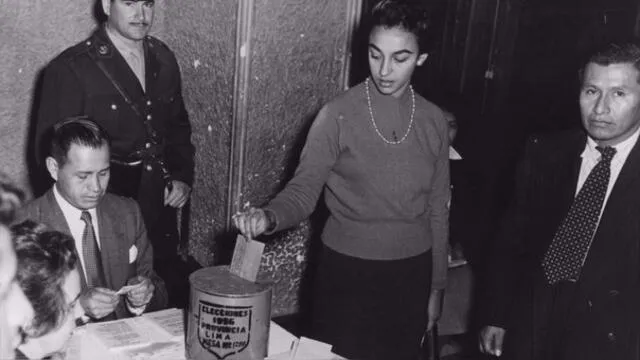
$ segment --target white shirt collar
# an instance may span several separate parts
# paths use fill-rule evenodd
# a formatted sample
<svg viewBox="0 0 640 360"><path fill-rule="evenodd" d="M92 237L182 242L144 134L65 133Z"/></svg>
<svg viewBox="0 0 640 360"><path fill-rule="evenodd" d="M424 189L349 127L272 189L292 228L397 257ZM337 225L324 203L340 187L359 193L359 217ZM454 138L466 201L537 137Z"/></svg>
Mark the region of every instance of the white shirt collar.
<svg viewBox="0 0 640 360"><path fill-rule="evenodd" d="M622 159L626 159L632 149L636 143L640 135L640 127L627 139L618 144L611 146L616 149L616 154L614 158ZM598 145L595 140L588 136L586 145L580 157L599 158L601 155L599 151L596 148Z"/></svg>
<svg viewBox="0 0 640 360"><path fill-rule="evenodd" d="M77 208L68 202L60 193L58 189L56 184L54 184L53 189L54 196L64 215L67 220L67 222L81 220L82 210ZM97 215L96 208L88 209L88 210L92 218L92 223L96 224Z"/></svg>
<svg viewBox="0 0 640 360"><path fill-rule="evenodd" d="M144 52L143 48L142 41L137 42L134 44L124 41L121 36L114 31L107 25L105 25L105 30L109 38L118 51L122 54L126 54L131 53L139 57L142 62L144 58Z"/></svg>

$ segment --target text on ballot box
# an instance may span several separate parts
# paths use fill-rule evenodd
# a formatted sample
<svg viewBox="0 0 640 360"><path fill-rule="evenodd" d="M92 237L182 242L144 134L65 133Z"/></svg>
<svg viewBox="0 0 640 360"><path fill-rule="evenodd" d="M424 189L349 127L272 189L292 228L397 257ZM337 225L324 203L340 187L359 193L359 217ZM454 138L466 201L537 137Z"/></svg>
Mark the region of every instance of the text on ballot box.
<svg viewBox="0 0 640 360"><path fill-rule="evenodd" d="M272 287L270 282L252 282L232 274L226 265L201 269L191 274L189 278L191 286L187 331L186 351L188 360L262 360L267 356L269 328L270 322Z"/></svg>

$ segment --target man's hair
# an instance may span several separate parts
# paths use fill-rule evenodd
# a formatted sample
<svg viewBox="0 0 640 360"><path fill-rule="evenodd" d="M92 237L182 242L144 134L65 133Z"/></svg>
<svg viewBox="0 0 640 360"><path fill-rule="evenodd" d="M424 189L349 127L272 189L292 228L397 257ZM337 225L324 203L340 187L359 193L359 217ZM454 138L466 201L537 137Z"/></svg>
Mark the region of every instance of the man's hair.
<svg viewBox="0 0 640 360"><path fill-rule="evenodd" d="M24 192L17 187L6 175L0 172L0 225L9 226L13 220L16 210L20 207L24 200Z"/></svg>
<svg viewBox="0 0 640 360"><path fill-rule="evenodd" d="M606 66L614 64L629 64L633 65L635 69L639 71L639 77L637 80L640 84L640 46L635 42L621 42L619 43L613 42L606 45L593 53L580 71L579 75L582 82L584 79L584 74L587 66L592 63L603 66Z"/></svg>
<svg viewBox="0 0 640 360"><path fill-rule="evenodd" d="M103 128L86 116L79 117L70 117L54 125L51 141L51 150L50 154L58 163L60 167L66 162L67 158L68 152L72 144L84 146L97 149L105 145L110 146L110 137Z"/></svg>
<svg viewBox="0 0 640 360"><path fill-rule="evenodd" d="M379 25L385 28L392 28L399 27L414 34L418 42L419 49L421 53L426 52L427 48L427 31L429 27L430 19L430 13L427 7L423 5L421 1L415 0L382 0L375 5L372 9L368 26L369 32Z"/></svg>
<svg viewBox="0 0 640 360"><path fill-rule="evenodd" d="M16 280L34 309L34 319L25 329L26 334L31 337L39 337L58 327L69 311L64 285L68 274L75 269L78 261L73 238L69 235L61 232L48 230L44 225L28 220L12 227L13 241L18 261Z"/></svg>

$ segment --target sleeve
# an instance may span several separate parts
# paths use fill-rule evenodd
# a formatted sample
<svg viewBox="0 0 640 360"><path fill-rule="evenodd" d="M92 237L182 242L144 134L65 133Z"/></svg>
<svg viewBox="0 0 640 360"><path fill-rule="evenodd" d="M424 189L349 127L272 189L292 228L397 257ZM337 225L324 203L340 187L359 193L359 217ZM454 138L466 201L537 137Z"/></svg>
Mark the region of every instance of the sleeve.
<svg viewBox="0 0 640 360"><path fill-rule="evenodd" d="M138 249L137 268L137 275L144 276L151 279L155 287L154 293L152 298L145 310L152 311L160 310L166 308L168 301L168 294L163 280L157 275L153 269L153 249L148 239L145 225L138 205L135 200L129 199L135 208L135 244Z"/></svg>
<svg viewBox="0 0 640 360"><path fill-rule="evenodd" d="M300 162L291 181L286 186L264 209L273 212L276 221L276 225L272 232L288 228L307 218L314 210L320 195L339 154L339 129L337 116L330 111L329 106L325 105L320 111L313 122L300 158Z"/></svg>
<svg viewBox="0 0 640 360"><path fill-rule="evenodd" d="M434 167L434 172L431 193L429 200L429 207L431 210L429 218L433 241L432 250L433 262L432 285L432 289L440 290L446 288L446 282L448 266L448 253L449 219L450 182L449 155L449 142L447 132L447 124L440 112L442 119L437 123L445 125L439 130L440 134L440 146L438 150L437 157Z"/></svg>
<svg viewBox="0 0 640 360"><path fill-rule="evenodd" d="M48 155L51 128L56 123L67 117L72 116L82 115L84 107L85 97L84 89L76 74L72 68L72 64L62 59L56 59L45 68L42 77L42 85L38 104L37 102L34 152L36 163L42 165L46 156Z"/></svg>
<svg viewBox="0 0 640 360"><path fill-rule="evenodd" d="M528 143L523 157L518 164L514 194L502 221L496 237L490 249L485 289L481 305L483 309L481 315L486 325L490 325L507 328L511 311L518 286L518 282L522 280L521 274L522 270L521 265L526 255L525 242L525 233L529 211L532 181L536 172L534 168L535 160L536 139L532 138Z"/></svg>
<svg viewBox="0 0 640 360"><path fill-rule="evenodd" d="M166 143L165 156L169 170L172 179L181 181L192 187L193 182L195 162L194 164L194 155L195 149L191 141L191 135L192 129L188 114L186 110L182 93L182 88L180 71L174 57L176 77L175 79L177 91L174 99L170 106L170 114L168 118L166 138Z"/></svg>

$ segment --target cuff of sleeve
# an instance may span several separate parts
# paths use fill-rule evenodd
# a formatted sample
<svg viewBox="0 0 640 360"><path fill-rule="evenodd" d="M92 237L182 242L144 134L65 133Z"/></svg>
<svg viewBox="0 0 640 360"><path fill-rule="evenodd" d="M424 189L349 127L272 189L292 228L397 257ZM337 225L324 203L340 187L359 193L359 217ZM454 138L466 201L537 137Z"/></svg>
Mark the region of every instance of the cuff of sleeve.
<svg viewBox="0 0 640 360"><path fill-rule="evenodd" d="M263 211L264 211L269 223L266 232L265 230L265 235L270 235L277 231L278 225L278 220L276 214L273 210L264 207Z"/></svg>
<svg viewBox="0 0 640 360"><path fill-rule="evenodd" d="M144 313L148 304L136 307L131 304L127 298L126 303L127 310L134 316L139 316Z"/></svg>

